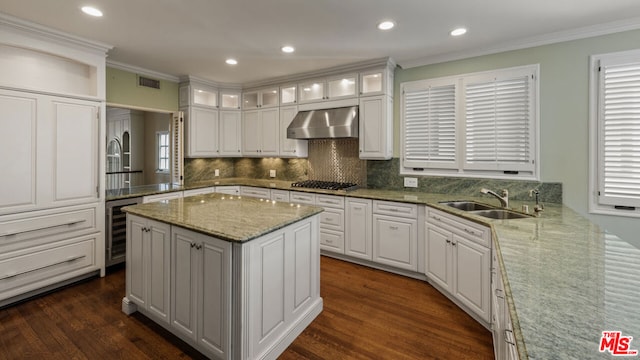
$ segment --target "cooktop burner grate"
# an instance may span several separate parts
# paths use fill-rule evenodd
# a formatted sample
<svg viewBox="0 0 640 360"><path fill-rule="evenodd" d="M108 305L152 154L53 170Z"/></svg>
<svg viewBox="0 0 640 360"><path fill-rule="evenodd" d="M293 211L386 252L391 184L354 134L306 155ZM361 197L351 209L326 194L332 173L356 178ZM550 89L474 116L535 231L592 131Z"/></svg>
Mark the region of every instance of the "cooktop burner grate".
<svg viewBox="0 0 640 360"><path fill-rule="evenodd" d="M304 181L296 182L291 184L292 187L311 188L317 189L332 190L343 190L347 191L354 190L359 186L354 183L347 183L327 181L313 180L306 180Z"/></svg>

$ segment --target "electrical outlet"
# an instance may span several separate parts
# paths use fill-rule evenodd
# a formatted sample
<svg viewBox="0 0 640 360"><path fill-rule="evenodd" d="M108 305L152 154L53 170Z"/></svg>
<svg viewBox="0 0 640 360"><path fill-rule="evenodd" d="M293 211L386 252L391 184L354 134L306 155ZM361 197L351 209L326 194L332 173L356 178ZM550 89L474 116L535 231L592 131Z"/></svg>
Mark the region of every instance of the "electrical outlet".
<svg viewBox="0 0 640 360"><path fill-rule="evenodd" d="M219 175L220 177L220 173L219 169L215 169L214 172L214 176L218 177Z"/></svg>
<svg viewBox="0 0 640 360"><path fill-rule="evenodd" d="M418 179L413 177L404 177L404 187L408 187L417 188L418 186Z"/></svg>
<svg viewBox="0 0 640 360"><path fill-rule="evenodd" d="M271 178L275 178L276 176L276 170L270 170L269 173Z"/></svg>

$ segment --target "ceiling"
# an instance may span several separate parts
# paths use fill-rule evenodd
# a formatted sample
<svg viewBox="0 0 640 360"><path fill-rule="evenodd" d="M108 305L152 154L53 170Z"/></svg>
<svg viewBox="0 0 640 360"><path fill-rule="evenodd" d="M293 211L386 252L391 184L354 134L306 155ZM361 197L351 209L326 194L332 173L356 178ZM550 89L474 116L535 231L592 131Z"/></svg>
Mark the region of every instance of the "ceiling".
<svg viewBox="0 0 640 360"><path fill-rule="evenodd" d="M112 45L108 60L174 76L190 75L217 82L249 84L273 78L390 56L401 66L407 67L535 44L555 39L583 37L588 34L640 28L640 6L637 0L481 0L179 0L2 0L0 7L1 12L82 37ZM105 15L100 18L89 17L79 10L84 4L100 8ZM384 19L393 19L398 25L386 33L377 29L377 23ZM468 33L460 37L451 37L448 32L459 26L468 27ZM293 45L297 50L291 54L281 53L282 45ZM236 58L239 64L232 66L224 63L227 58Z"/></svg>

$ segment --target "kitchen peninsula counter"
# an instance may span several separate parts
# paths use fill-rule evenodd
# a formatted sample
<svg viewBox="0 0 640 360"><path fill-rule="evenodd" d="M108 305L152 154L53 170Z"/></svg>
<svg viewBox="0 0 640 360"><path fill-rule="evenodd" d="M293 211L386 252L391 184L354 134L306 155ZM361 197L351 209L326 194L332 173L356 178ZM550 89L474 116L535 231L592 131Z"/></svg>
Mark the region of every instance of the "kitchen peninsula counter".
<svg viewBox="0 0 640 360"><path fill-rule="evenodd" d="M587 359L611 358L611 354L599 352L599 346L603 331L620 331L623 336L633 336L632 349L640 348L640 317L635 304L640 295L640 251L632 239L624 240L598 226L563 204L544 203L545 208L540 217L508 220L493 220L440 204L441 201L468 200L497 205L497 200L492 197L475 194L440 194L410 191L395 191L379 189L358 189L350 192L294 188L290 187L291 182L247 179L224 179L224 180L187 185L197 187L223 185L242 185L390 201L423 204L490 227L505 288L505 293L519 354L522 359L576 358ZM510 206L518 210L523 204L533 208L533 202L512 201Z"/></svg>

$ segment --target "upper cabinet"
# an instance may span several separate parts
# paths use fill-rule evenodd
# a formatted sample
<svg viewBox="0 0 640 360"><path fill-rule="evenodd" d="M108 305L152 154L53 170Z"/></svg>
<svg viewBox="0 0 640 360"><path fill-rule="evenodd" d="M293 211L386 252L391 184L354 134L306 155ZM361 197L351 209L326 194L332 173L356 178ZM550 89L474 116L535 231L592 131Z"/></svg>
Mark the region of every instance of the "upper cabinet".
<svg viewBox="0 0 640 360"><path fill-rule="evenodd" d="M230 90L222 89L219 91L220 103L219 108L223 110L241 110L241 105L240 103L241 99L241 90Z"/></svg>
<svg viewBox="0 0 640 360"><path fill-rule="evenodd" d="M180 85L179 96L180 110L185 113L185 156L199 158L208 157L241 156L240 145L241 132L240 101L242 93L239 89L227 88L219 88L213 84L205 83L195 79L189 78Z"/></svg>
<svg viewBox="0 0 640 360"><path fill-rule="evenodd" d="M360 83L360 96L385 95L393 96L394 76L394 68L385 67L385 68L367 71L359 73Z"/></svg>
<svg viewBox="0 0 640 360"><path fill-rule="evenodd" d="M358 74L356 73L326 77L328 78L318 79L300 82L298 88L299 99L300 103L308 103L357 97L358 93Z"/></svg>
<svg viewBox="0 0 640 360"><path fill-rule="evenodd" d="M289 84L280 86L280 106L296 105L298 97L297 96L297 88L298 88L297 84Z"/></svg>
<svg viewBox="0 0 640 360"><path fill-rule="evenodd" d="M276 107L279 105L279 86L249 91L243 93L243 101L242 108L245 110L253 110L261 108L265 108Z"/></svg>

